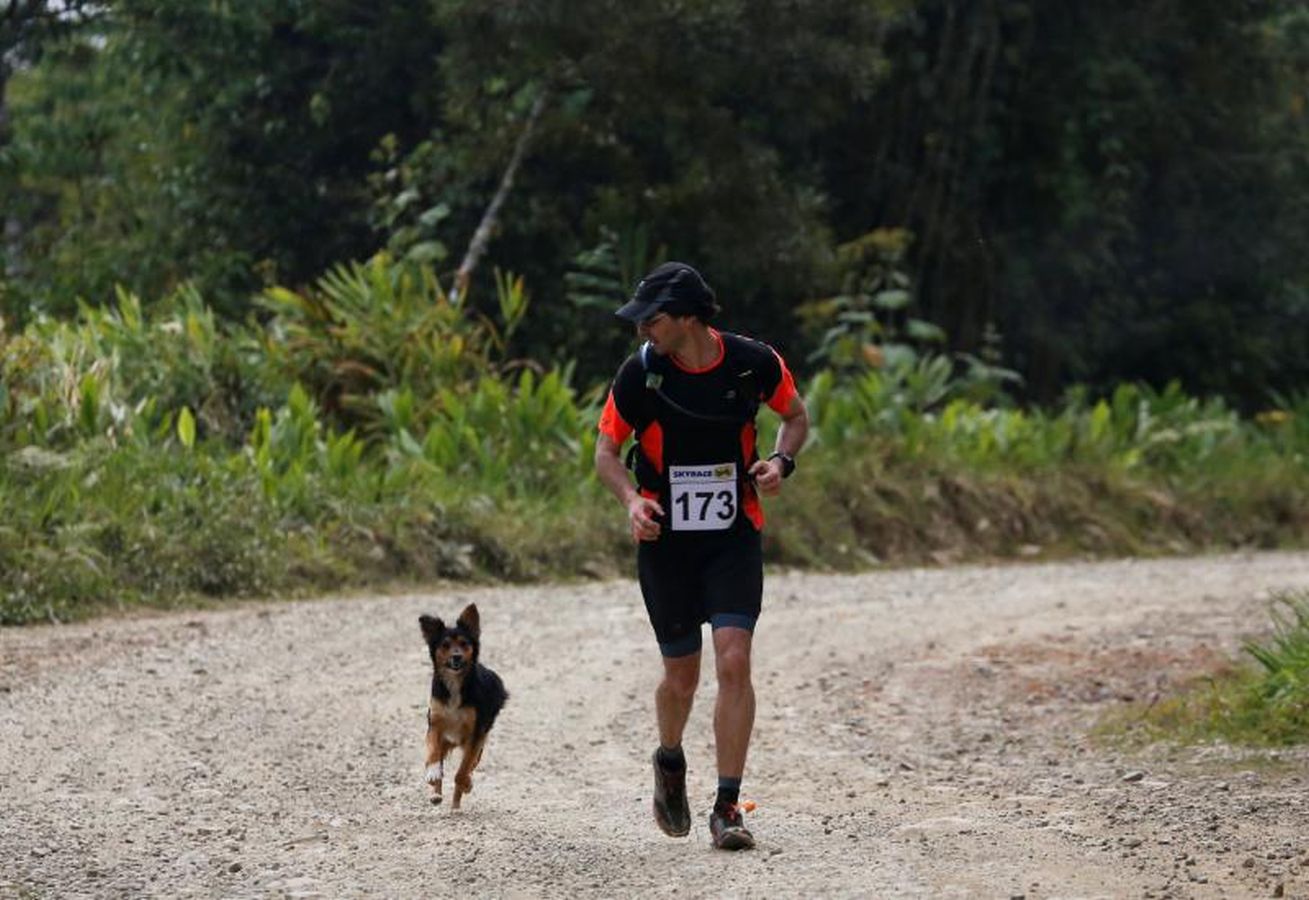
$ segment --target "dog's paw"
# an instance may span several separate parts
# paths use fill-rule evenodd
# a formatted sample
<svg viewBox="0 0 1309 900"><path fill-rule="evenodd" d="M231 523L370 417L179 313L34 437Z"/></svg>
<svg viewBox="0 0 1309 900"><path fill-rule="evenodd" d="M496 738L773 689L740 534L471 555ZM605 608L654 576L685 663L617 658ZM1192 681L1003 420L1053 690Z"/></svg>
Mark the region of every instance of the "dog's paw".
<svg viewBox="0 0 1309 900"><path fill-rule="evenodd" d="M430 797L430 802L433 806L442 804L443 799L441 794L437 793Z"/></svg>
<svg viewBox="0 0 1309 900"><path fill-rule="evenodd" d="M425 779L428 784L439 785L443 777L443 761L429 766L425 769Z"/></svg>

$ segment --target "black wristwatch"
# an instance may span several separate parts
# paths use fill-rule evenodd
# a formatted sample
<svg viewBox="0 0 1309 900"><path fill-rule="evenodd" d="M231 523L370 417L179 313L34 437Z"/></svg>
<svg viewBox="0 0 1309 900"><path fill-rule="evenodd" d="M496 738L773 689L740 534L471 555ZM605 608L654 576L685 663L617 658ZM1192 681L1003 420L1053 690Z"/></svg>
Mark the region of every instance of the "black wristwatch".
<svg viewBox="0 0 1309 900"><path fill-rule="evenodd" d="M796 468L796 463L794 457L781 451L774 451L768 458L770 461L774 459L780 459L782 463L782 478L789 478Z"/></svg>

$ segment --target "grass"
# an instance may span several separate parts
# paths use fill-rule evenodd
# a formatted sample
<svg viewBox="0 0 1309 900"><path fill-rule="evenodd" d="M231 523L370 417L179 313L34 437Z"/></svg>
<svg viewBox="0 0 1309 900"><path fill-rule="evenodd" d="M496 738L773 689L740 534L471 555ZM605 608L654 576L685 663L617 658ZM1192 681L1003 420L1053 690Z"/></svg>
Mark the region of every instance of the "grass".
<svg viewBox="0 0 1309 900"><path fill-rule="evenodd" d="M1262 478L1234 470L1194 484L1088 463L1026 470L1014 467L977 470L932 454L907 455L898 441L869 439L858 457L816 449L803 456L803 473L790 482L780 501L770 504L765 550L773 561L790 565L845 570L865 568L871 563L914 564L956 560L1136 556L1215 551L1243 547L1268 548L1302 546L1309 529L1309 475L1296 467Z"/></svg>
<svg viewBox="0 0 1309 900"><path fill-rule="evenodd" d="M560 477L537 492L509 490L469 471L454 477L421 456L333 453L341 444L314 432L309 412L273 418L264 436L233 456L222 444L84 442L63 452L29 449L0 456L0 624L73 619L134 605L175 606L221 598L260 597L438 579L522 581L623 574L631 571L632 553L621 510L581 465L557 463ZM1091 463L1061 468L971 470L948 458L909 455L895 437L870 437L856 456L846 447L813 446L779 500L767 501L766 560L772 564L838 571L961 560L1149 555L1249 547L1295 546L1309 530L1309 476L1294 467L1259 479L1235 470L1193 489Z"/></svg>
<svg viewBox="0 0 1309 900"><path fill-rule="evenodd" d="M1272 632L1268 637L1247 642L1243 648L1249 658L1197 679L1176 694L1149 705L1138 704L1118 712L1106 720L1100 732L1103 737L1141 743L1165 741L1187 744L1217 741L1255 747L1279 747L1309 743L1309 594L1280 594L1271 605Z"/></svg>

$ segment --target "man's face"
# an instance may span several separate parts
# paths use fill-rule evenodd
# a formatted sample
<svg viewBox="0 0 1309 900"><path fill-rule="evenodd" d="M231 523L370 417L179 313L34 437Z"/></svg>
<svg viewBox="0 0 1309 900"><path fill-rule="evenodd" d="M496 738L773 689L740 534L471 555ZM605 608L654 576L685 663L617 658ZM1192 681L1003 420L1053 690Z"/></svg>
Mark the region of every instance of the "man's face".
<svg viewBox="0 0 1309 900"><path fill-rule="evenodd" d="M637 324L637 332L639 337L650 342L656 353L666 354L675 350L686 328L684 317L675 317L663 312L658 312Z"/></svg>

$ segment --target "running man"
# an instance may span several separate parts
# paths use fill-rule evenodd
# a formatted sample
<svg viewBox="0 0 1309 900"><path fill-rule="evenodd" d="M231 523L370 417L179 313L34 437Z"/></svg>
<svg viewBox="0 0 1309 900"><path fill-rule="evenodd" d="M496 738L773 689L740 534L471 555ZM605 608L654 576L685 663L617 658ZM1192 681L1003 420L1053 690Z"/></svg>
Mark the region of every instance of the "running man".
<svg viewBox="0 0 1309 900"><path fill-rule="evenodd" d="M714 329L709 324L720 308L702 276L689 265L669 261L651 271L616 315L635 324L643 346L620 366L600 419L595 461L598 477L626 508L632 537L638 543L637 568L643 597L663 660L663 678L654 695L660 744L654 755L654 817L660 829L670 836L685 836L690 830L682 739L699 679L703 622L711 625L718 689L714 720L719 791L708 822L714 847L731 850L750 849L755 843L739 809L740 788L756 709L751 672L752 633L761 610L763 576L760 532L765 519L758 495L777 495L807 437L809 417L782 356L765 343ZM761 403L782 416L774 453L762 460L757 453L755 417ZM636 441L628 456L636 485L619 455L624 442L634 434Z"/></svg>

